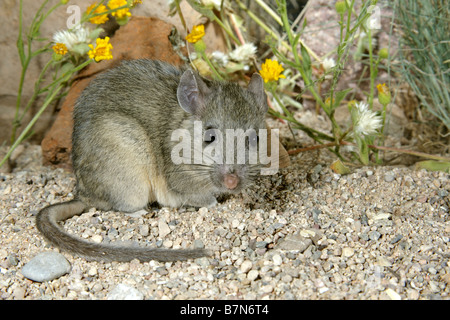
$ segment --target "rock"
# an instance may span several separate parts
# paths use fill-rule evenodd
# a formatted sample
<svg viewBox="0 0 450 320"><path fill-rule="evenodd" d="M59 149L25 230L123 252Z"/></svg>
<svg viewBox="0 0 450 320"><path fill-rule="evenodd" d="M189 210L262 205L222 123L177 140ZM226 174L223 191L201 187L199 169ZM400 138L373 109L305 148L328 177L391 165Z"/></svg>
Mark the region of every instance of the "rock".
<svg viewBox="0 0 450 320"><path fill-rule="evenodd" d="M393 290L389 288L384 291L387 294L391 300L401 300L401 296L396 292Z"/></svg>
<svg viewBox="0 0 450 320"><path fill-rule="evenodd" d="M201 249L205 248L205 246L202 240L198 239L196 239L195 241L194 239L193 246L196 249Z"/></svg>
<svg viewBox="0 0 450 320"><path fill-rule="evenodd" d="M58 278L67 273L71 271L71 265L63 255L59 253L55 252L43 252L37 255L24 266L21 271L24 276L29 279L35 281L40 282L49 281Z"/></svg>
<svg viewBox="0 0 450 320"><path fill-rule="evenodd" d="M112 291L107 294L107 300L143 300L144 296L141 292L134 288L130 286L123 284L118 284Z"/></svg>
<svg viewBox="0 0 450 320"><path fill-rule="evenodd" d="M275 266L278 266L282 264L282 258L279 254L275 254L272 258L273 261Z"/></svg>
<svg viewBox="0 0 450 320"><path fill-rule="evenodd" d="M149 230L150 232L149 226L148 224L144 224L144 225L139 226L139 231L140 235L144 236L145 237L149 236Z"/></svg>
<svg viewBox="0 0 450 320"><path fill-rule="evenodd" d="M397 234L390 242L390 244L394 244L400 241L403 237L403 235L399 234Z"/></svg>
<svg viewBox="0 0 450 320"><path fill-rule="evenodd" d="M251 261L247 260L246 260L241 264L240 268L241 272L245 273L249 272L252 268L253 265Z"/></svg>
<svg viewBox="0 0 450 320"><path fill-rule="evenodd" d="M257 241L256 244L256 248L265 248L267 246L267 242L265 241Z"/></svg>
<svg viewBox="0 0 450 320"><path fill-rule="evenodd" d="M381 237L381 233L377 231L370 231L368 235L368 237L372 240L377 240Z"/></svg>
<svg viewBox="0 0 450 320"><path fill-rule="evenodd" d="M312 243L312 241L310 238L306 238L302 236L299 234L292 234L294 235L290 235L286 236L284 240L277 244L275 248L277 249L284 250L289 250L302 252L306 250Z"/></svg>
<svg viewBox="0 0 450 320"><path fill-rule="evenodd" d="M163 218L160 218L158 222L159 238L163 238L171 232L171 231L168 225L164 220Z"/></svg>
<svg viewBox="0 0 450 320"><path fill-rule="evenodd" d="M384 175L384 180L387 182L391 182L395 180L395 175L391 172L389 172Z"/></svg>
<svg viewBox="0 0 450 320"><path fill-rule="evenodd" d="M113 46L113 59L102 61L98 63L92 63L87 67L76 77L72 86L51 129L47 132L41 144L43 153L44 163L46 165L52 164L59 167L70 168L71 136L73 126L72 113L74 104L79 95L86 86L100 73L116 65L122 60L128 60L141 58L156 59L162 60L175 65L180 65L184 62L180 57L173 49L169 39L173 26L159 19L133 16L127 24L119 29L111 39L111 43Z"/></svg>
<svg viewBox="0 0 450 320"><path fill-rule="evenodd" d="M379 214L378 214L372 217L372 220L377 221L377 220L381 220L390 219L392 216L392 214L388 213L381 213Z"/></svg>
<svg viewBox="0 0 450 320"><path fill-rule="evenodd" d="M261 287L262 294L263 293L271 293L273 290L273 286L271 285L265 285Z"/></svg>
<svg viewBox="0 0 450 320"><path fill-rule="evenodd" d="M250 270L247 275L247 279L251 281L255 280L257 279L259 275L259 271L257 270Z"/></svg>
<svg viewBox="0 0 450 320"><path fill-rule="evenodd" d="M354 249L347 247L346 247L342 249L342 256L348 258L354 255Z"/></svg>

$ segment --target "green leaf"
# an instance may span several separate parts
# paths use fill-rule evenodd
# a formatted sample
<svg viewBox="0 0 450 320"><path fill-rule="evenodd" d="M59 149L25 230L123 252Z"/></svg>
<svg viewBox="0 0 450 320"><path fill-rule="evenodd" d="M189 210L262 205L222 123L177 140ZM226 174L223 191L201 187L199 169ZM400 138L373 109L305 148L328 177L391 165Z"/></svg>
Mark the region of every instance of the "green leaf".
<svg viewBox="0 0 450 320"><path fill-rule="evenodd" d="M340 159L337 159L337 160L333 162L330 166L330 167L335 173L343 175L351 173L351 171L348 167L344 165Z"/></svg>
<svg viewBox="0 0 450 320"><path fill-rule="evenodd" d="M351 88L340 91L336 92L335 96L333 100L333 104L331 106L331 110L338 108L341 102L347 95L352 89Z"/></svg>
<svg viewBox="0 0 450 320"><path fill-rule="evenodd" d="M75 67L73 63L70 61L66 61L62 66L60 70L61 75L64 75L69 72Z"/></svg>
<svg viewBox="0 0 450 320"><path fill-rule="evenodd" d="M207 17L211 20L213 20L215 19L215 15L213 11L212 10L205 7L194 0L187 0L187 1L194 10Z"/></svg>
<svg viewBox="0 0 450 320"><path fill-rule="evenodd" d="M448 173L450 173L450 162L437 161L431 160L427 160L425 161L417 162L415 165L416 169L425 169L431 171L442 171Z"/></svg>
<svg viewBox="0 0 450 320"><path fill-rule="evenodd" d="M99 36L103 31L104 33L104 29L102 28L98 28L94 29L89 35L89 38L92 40L94 40L99 37Z"/></svg>
<svg viewBox="0 0 450 320"><path fill-rule="evenodd" d="M311 79L312 73L311 63L311 59L309 54L305 47L302 44L301 46L301 53L303 60L303 67L309 79Z"/></svg>
<svg viewBox="0 0 450 320"><path fill-rule="evenodd" d="M74 46L73 46L71 50L77 54L81 56L85 55L90 49L90 47L85 43L80 43Z"/></svg>
<svg viewBox="0 0 450 320"><path fill-rule="evenodd" d="M361 164L367 165L369 162L369 148L365 140L361 137L357 135L355 135L355 139L357 143L360 159L360 161L363 163Z"/></svg>

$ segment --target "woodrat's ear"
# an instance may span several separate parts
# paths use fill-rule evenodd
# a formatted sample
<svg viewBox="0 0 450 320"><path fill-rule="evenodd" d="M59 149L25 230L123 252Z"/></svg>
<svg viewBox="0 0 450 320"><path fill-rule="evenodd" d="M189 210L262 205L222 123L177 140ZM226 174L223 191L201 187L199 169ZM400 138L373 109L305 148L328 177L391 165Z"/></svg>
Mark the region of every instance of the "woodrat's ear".
<svg viewBox="0 0 450 320"><path fill-rule="evenodd" d="M258 106L262 112L266 113L268 110L267 98L265 93L264 86L264 82L262 78L258 73L254 73L248 85L248 91L252 93L255 96Z"/></svg>
<svg viewBox="0 0 450 320"><path fill-rule="evenodd" d="M205 96L209 93L209 89L206 85L200 78L195 76L192 70L186 70L180 78L180 82L177 89L177 97L179 104L183 110L194 115L198 115L201 110L205 107Z"/></svg>

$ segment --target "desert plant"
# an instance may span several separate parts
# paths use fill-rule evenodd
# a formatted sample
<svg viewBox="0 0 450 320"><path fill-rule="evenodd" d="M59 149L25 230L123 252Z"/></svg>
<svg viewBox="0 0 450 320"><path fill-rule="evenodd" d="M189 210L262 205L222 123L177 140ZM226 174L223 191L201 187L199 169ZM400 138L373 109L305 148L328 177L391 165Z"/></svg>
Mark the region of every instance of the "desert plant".
<svg viewBox="0 0 450 320"><path fill-rule="evenodd" d="M448 0L428 0L406 1L397 0L394 5L397 21L402 31L400 58L400 67L404 78L411 87L423 106L436 117L450 130L450 14Z"/></svg>
<svg viewBox="0 0 450 320"><path fill-rule="evenodd" d="M99 61L112 58L111 51L112 47L107 36L103 39L97 38L103 30L99 25L107 21L110 13L119 24L124 24L128 21L130 14L129 9L141 1L111 0L103 0L90 6L72 29L55 32L53 39L41 38L40 29L43 22L59 7L67 4L68 0L63 0L48 8L49 0L44 0L35 15L27 31L23 31L23 0L19 1L19 25L17 47L22 69L18 89L15 116L12 125L11 140L11 146L5 156L0 162L0 167L8 160L15 148L32 134L32 128L49 105L66 94L74 75L93 61ZM34 87L34 92L27 102L25 107L21 112L23 86L30 62L39 55L52 53L35 82ZM43 97L43 102L38 111L17 138L17 131L22 125L22 120L39 97ZM89 23L96 25L94 29L85 25ZM33 50L35 43L40 44L38 49ZM45 79L49 79L49 84L43 85ZM95 39L96 45L91 44Z"/></svg>

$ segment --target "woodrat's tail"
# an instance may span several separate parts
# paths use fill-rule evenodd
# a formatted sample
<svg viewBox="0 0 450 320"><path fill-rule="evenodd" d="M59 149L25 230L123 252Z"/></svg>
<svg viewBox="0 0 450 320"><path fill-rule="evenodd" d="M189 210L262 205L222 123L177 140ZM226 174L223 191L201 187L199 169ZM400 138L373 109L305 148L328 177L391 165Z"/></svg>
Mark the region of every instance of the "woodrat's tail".
<svg viewBox="0 0 450 320"><path fill-rule="evenodd" d="M190 249L186 250L182 249L177 250L139 247L117 246L113 244L98 244L89 242L70 235L63 230L58 224L58 221L62 221L82 213L89 207L79 200L73 200L67 202L51 205L41 210L36 217L36 224L39 231L53 244L63 250L83 257L89 260L112 261L119 261L123 262L137 259L143 262L154 260L165 262L192 259L211 255L208 250L202 249Z"/></svg>

